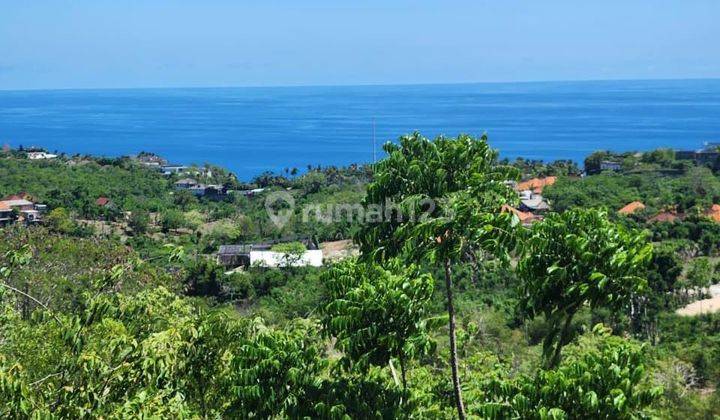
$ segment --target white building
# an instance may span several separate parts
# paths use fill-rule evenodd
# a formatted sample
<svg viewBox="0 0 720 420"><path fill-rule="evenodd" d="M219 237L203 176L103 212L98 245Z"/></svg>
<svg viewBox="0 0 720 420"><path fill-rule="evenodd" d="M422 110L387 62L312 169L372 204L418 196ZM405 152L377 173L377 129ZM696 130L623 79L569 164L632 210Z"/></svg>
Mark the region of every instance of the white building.
<svg viewBox="0 0 720 420"><path fill-rule="evenodd" d="M272 268L281 267L301 267L308 266L319 267L323 265L323 254L322 250L307 250L301 254L290 254L267 250L260 250L256 251L250 251L250 265L255 266Z"/></svg>
<svg viewBox="0 0 720 420"><path fill-rule="evenodd" d="M52 159L57 157L57 155L44 152L28 152L27 155L29 160L31 160Z"/></svg>

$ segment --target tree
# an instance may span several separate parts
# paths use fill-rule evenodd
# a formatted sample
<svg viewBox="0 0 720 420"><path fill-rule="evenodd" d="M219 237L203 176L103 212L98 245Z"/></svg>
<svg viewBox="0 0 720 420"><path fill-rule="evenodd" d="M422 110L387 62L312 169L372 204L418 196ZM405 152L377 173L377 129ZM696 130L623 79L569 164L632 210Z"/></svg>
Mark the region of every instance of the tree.
<svg viewBox="0 0 720 420"><path fill-rule="evenodd" d="M132 212L128 222L128 226L132 231L134 235L141 235L147 232L148 230L150 219L149 215L147 211L138 209L138 210Z"/></svg>
<svg viewBox="0 0 720 420"><path fill-rule="evenodd" d="M642 292L648 284L646 280L639 277L650 261L653 249L642 233L631 231L609 221L604 211L576 209L560 214L551 214L543 221L534 225L524 248L524 255L518 266L521 288L521 311L528 320L542 313L550 326L543 343L543 354L546 368L554 368L560 363L562 347L568 342L572 318L587 303L591 308L606 307L612 309L621 308L633 294Z"/></svg>
<svg viewBox="0 0 720 420"><path fill-rule="evenodd" d="M686 287L692 289L696 295L700 295L703 290L709 288L712 284L714 272L709 257L699 257L691 261L686 280Z"/></svg>
<svg viewBox="0 0 720 420"><path fill-rule="evenodd" d="M69 234L75 229L75 225L68 211L64 208L58 207L49 212L45 217L44 221L48 228L56 232L60 233Z"/></svg>
<svg viewBox="0 0 720 420"><path fill-rule="evenodd" d="M500 378L488 381L484 386L488 391L487 402L479 407L479 415L483 418L497 419L512 418L565 419L626 419L649 418L647 410L660 395L661 389L647 385L646 365L647 359L644 346L623 338L612 335L609 329L600 324L595 326L592 333L583 337L565 361L556 370L540 370L533 376L522 375L513 381Z"/></svg>
<svg viewBox="0 0 720 420"><path fill-rule="evenodd" d="M185 226L185 218L182 212L175 210L170 209L162 213L161 218L161 226L163 231L166 232L179 229Z"/></svg>
<svg viewBox="0 0 720 420"><path fill-rule="evenodd" d="M401 268L399 261L392 270L386 270L373 263L364 264L353 261L347 261L333 268L322 277L329 291L328 301L323 308L323 323L325 334L338 338L337 345L351 362L366 370L369 365L383 366L388 365L394 357L400 364L403 389L407 390L406 370L408 359L428 353L434 345L428 334L429 329L438 324L438 318L428 318L428 306L432 297L434 282L430 274L419 274L416 267Z"/></svg>
<svg viewBox="0 0 720 420"><path fill-rule="evenodd" d="M384 261L402 254L417 260L428 259L444 268L450 342L450 361L456 408L460 418L465 419L459 376L453 296L452 265L461 259L468 247L482 249L498 254L513 236L509 233L517 223L517 219L500 212L502 205L517 199L517 195L508 187L506 182L517 177L517 169L497 165L497 152L488 146L486 135L478 139L464 135L454 138L437 137L433 142L415 133L400 138L399 144L388 143L383 147L388 156L376 164L374 181L369 184L364 204L381 208L382 220L364 225L354 237L364 258Z"/></svg>

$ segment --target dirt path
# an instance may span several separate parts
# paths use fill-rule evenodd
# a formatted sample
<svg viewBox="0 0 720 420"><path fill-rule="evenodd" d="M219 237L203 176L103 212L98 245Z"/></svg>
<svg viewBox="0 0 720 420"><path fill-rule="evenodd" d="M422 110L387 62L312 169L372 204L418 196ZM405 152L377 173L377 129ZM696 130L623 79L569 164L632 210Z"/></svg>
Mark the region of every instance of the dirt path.
<svg viewBox="0 0 720 420"><path fill-rule="evenodd" d="M710 291L711 298L700 300L689 304L684 307L677 310L676 313L685 316L693 316L705 313L712 313L720 311L720 283L715 285L711 286Z"/></svg>

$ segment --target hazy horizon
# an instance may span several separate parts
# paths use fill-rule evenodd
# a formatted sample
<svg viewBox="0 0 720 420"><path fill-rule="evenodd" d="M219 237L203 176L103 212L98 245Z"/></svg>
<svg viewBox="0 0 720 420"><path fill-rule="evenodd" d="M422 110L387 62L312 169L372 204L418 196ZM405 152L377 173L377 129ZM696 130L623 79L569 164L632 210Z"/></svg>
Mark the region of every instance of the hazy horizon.
<svg viewBox="0 0 720 420"><path fill-rule="evenodd" d="M256 3L240 1L174 2L167 0L149 2L80 0L73 2L50 0L41 3L0 1L0 90L50 89L89 89L190 87L262 87L485 83L555 81L617 80L713 79L720 77L720 44L711 40L720 38L720 1L643 0L594 3L558 0L543 3L479 1L396 0L391 3L375 0L350 5L322 0L309 0L301 4L284 0Z"/></svg>

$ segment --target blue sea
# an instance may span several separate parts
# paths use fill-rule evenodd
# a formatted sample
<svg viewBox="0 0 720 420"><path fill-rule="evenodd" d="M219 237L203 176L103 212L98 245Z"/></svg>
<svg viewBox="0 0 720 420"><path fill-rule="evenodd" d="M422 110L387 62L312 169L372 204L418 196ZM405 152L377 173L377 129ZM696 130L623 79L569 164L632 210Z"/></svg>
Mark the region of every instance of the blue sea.
<svg viewBox="0 0 720 420"><path fill-rule="evenodd" d="M379 151L381 144L416 130L427 136L487 133L492 146L499 149L502 157L522 157L547 160L573 159L581 163L586 155L598 149L643 150L660 147L698 148L706 141L720 141L720 80L676 80L668 81L610 81L387 86L86 90L0 91L0 144L40 146L52 151L117 156L153 151L176 163L212 163L229 168L244 180L263 172L310 165L340 165L369 162L373 160L373 124Z"/></svg>

